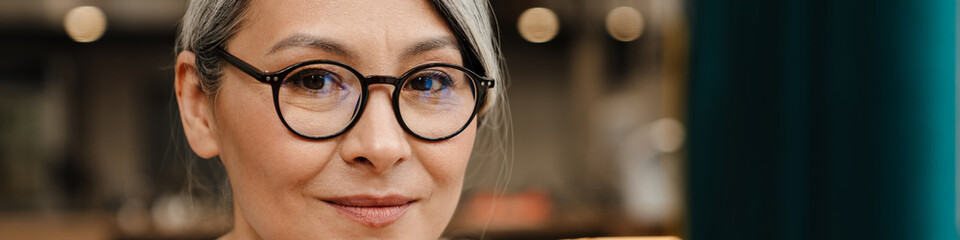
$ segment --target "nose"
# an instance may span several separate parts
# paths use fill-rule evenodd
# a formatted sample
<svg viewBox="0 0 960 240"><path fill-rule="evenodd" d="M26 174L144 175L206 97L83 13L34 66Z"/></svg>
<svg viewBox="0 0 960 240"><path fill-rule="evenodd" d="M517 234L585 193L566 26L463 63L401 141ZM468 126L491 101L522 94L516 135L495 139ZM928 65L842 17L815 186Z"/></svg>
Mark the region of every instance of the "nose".
<svg viewBox="0 0 960 240"><path fill-rule="evenodd" d="M397 121L391 104L389 86L381 84L370 85L370 94L365 108L356 125L344 134L340 152L342 158L351 166L358 168L364 168L377 173L382 173L401 163L409 157L411 151L404 132Z"/></svg>

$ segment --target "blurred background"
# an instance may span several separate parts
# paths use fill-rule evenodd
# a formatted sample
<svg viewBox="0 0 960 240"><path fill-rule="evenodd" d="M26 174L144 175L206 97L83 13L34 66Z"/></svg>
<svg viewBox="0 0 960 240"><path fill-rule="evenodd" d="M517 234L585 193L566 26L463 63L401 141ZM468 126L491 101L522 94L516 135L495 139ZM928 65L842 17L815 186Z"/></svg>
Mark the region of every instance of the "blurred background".
<svg viewBox="0 0 960 240"><path fill-rule="evenodd" d="M502 46L510 77L509 95L514 129L513 155L509 171L500 170L499 159L473 158L460 207L447 231L453 239L552 239L609 236L672 236L687 239L958 239L956 130L957 4L951 0L881 0L865 2L841 0L496 0L491 2L499 23ZM0 239L204 239L222 235L231 225L231 209L216 182L225 176L217 161L197 160L184 141L172 89L175 33L187 0L0 0L0 147Z"/></svg>

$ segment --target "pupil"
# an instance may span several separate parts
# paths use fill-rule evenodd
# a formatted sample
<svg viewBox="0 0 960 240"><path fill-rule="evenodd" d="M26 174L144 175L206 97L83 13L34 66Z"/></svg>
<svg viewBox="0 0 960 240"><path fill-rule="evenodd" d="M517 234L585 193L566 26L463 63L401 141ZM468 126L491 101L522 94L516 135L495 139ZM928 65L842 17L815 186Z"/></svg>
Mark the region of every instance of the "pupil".
<svg viewBox="0 0 960 240"><path fill-rule="evenodd" d="M417 90L424 91L432 89L432 85L433 83L432 79L425 77L419 77L415 82L413 88Z"/></svg>
<svg viewBox="0 0 960 240"><path fill-rule="evenodd" d="M306 77L306 78L303 82L304 87L311 89L321 89L323 86L325 77L320 75L310 75Z"/></svg>

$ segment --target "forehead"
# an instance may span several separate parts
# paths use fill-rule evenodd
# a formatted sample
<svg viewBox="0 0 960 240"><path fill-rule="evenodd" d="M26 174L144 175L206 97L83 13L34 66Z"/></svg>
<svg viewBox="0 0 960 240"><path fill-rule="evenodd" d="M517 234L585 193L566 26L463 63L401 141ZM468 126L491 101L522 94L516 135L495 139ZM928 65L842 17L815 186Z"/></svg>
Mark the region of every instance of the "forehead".
<svg viewBox="0 0 960 240"><path fill-rule="evenodd" d="M442 18L427 0L399 1L365 0L255 0L250 3L245 14L242 26L235 39L250 40L237 47L259 49L264 53L269 51L270 46L284 38L298 34L305 34L324 37L358 46L362 50L393 50L411 42L429 37L453 36Z"/></svg>

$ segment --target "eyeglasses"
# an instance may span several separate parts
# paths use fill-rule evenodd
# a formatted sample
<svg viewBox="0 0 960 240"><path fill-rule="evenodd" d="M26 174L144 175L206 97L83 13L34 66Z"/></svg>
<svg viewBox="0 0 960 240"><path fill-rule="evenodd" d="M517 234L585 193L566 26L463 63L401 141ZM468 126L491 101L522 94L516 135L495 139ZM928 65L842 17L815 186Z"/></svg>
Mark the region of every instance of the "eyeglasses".
<svg viewBox="0 0 960 240"><path fill-rule="evenodd" d="M434 63L417 66L398 77L388 76L365 76L346 64L327 60L314 60L297 63L275 72L261 71L218 46L213 53L257 80L272 86L274 104L279 118L286 128L300 137L317 140L333 138L349 130L361 116L368 100L369 86L373 84L389 84L395 86L392 96L392 106L398 122L406 132L420 139L431 141L438 141L452 138L464 130L476 115L488 89L494 86L495 80L481 76L461 66L441 63Z"/></svg>

